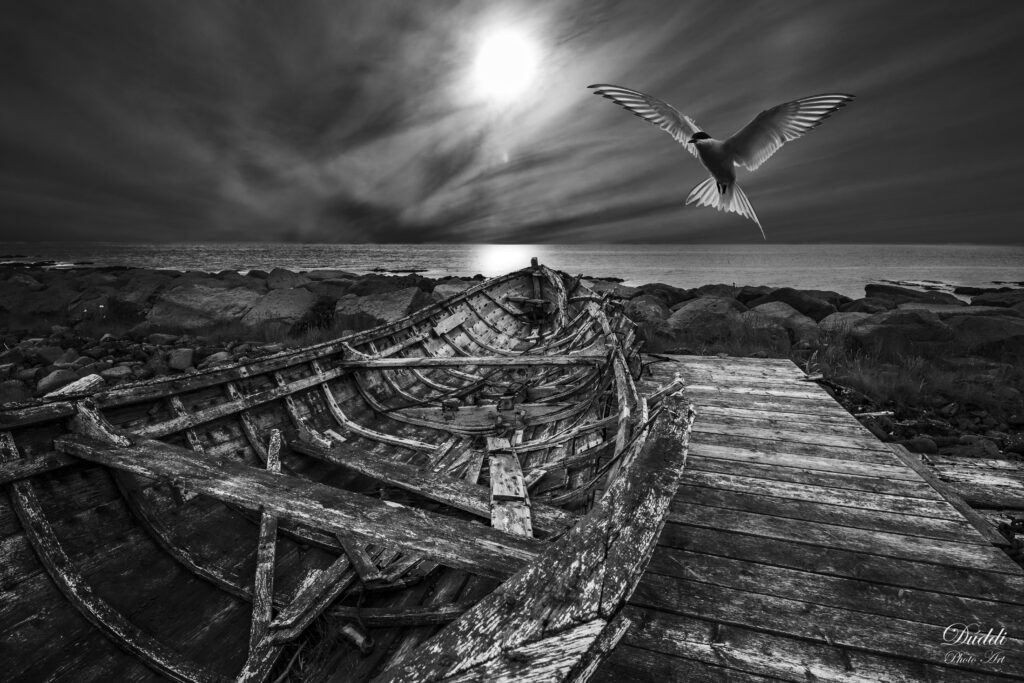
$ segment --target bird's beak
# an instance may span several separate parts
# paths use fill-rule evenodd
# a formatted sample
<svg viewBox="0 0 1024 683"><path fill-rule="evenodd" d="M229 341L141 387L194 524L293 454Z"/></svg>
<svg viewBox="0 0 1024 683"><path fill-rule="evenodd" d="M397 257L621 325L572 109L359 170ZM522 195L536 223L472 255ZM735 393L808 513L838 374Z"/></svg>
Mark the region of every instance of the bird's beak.
<svg viewBox="0 0 1024 683"><path fill-rule="evenodd" d="M689 144L695 144L696 140L697 141L696 137L691 137L688 141Z"/></svg>

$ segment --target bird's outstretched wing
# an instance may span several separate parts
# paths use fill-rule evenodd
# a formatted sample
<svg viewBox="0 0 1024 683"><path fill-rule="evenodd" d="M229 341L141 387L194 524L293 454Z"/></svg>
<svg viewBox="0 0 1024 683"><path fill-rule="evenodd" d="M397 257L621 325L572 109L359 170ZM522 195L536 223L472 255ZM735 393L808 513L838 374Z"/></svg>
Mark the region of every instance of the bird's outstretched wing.
<svg viewBox="0 0 1024 683"><path fill-rule="evenodd" d="M683 115L670 105L657 98L619 86L607 84L588 85L598 95L607 98L638 116L652 123L668 133L696 157L697 153L696 146L688 143L692 136L702 130L690 117Z"/></svg>
<svg viewBox="0 0 1024 683"><path fill-rule="evenodd" d="M726 148L734 155L735 163L752 171L756 169L771 157L784 143L800 137L821 123L835 112L853 100L854 96L846 94L826 94L808 97L778 105L762 112L725 142Z"/></svg>

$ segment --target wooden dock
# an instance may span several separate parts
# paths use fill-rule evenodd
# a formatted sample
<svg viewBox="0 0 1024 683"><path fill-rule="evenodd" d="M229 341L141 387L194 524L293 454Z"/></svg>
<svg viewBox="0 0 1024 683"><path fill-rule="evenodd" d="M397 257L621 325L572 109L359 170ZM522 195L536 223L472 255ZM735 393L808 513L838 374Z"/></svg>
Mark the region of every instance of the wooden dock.
<svg viewBox="0 0 1024 683"><path fill-rule="evenodd" d="M759 680L822 681L970 681L1024 679L1024 571L991 542L999 537L989 530L982 531L936 489L905 459L878 440L790 361L678 356L652 366L648 383L661 384L680 373L698 410L685 472L657 550L626 611L633 625L593 681ZM958 624L998 642L950 644L965 631Z"/></svg>

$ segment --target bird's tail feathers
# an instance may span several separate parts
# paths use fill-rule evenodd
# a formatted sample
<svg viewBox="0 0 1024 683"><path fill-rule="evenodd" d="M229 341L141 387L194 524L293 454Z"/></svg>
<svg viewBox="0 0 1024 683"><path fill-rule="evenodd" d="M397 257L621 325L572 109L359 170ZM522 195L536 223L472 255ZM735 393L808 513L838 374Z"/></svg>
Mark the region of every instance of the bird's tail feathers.
<svg viewBox="0 0 1024 683"><path fill-rule="evenodd" d="M766 238L763 228L743 190L735 183L729 185L724 193L718 192L718 184L714 177L710 177L693 188L686 200L687 205L692 204L714 208L720 211L735 213L751 220L757 224L764 238Z"/></svg>

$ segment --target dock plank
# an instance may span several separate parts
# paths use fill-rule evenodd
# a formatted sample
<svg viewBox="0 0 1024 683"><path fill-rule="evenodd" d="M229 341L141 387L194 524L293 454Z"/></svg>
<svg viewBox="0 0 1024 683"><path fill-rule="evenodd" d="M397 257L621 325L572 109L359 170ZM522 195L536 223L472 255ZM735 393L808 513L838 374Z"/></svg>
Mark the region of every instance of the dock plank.
<svg viewBox="0 0 1024 683"><path fill-rule="evenodd" d="M634 624L593 680L695 680L976 681L1024 679L1024 572L946 496L919 469L913 468L873 435L795 365L785 360L668 356L648 365L639 386L647 394L679 374L697 411L687 464L657 549L625 613ZM943 647L943 631L953 623L974 623L1008 631L998 659L983 661L989 647L961 645L967 656L946 661L950 647Z"/></svg>

